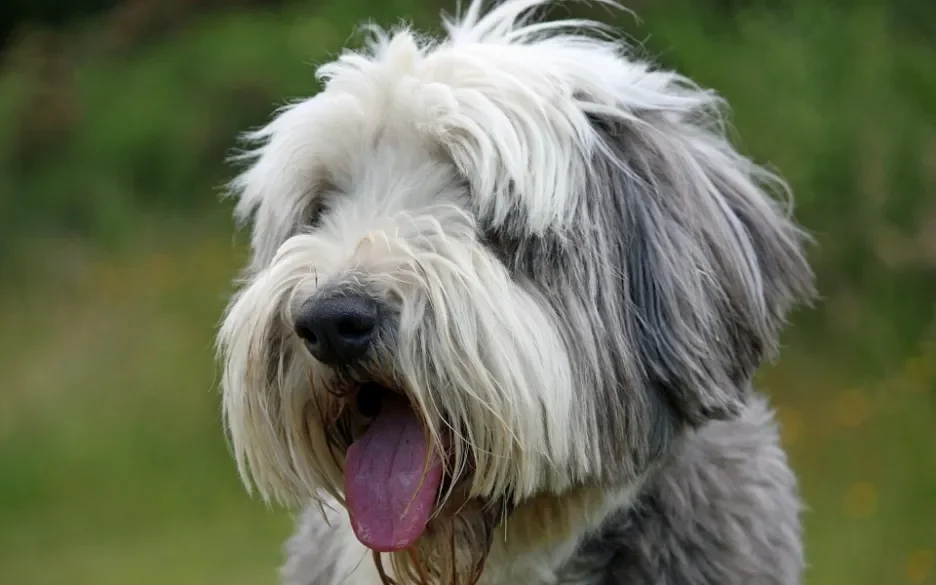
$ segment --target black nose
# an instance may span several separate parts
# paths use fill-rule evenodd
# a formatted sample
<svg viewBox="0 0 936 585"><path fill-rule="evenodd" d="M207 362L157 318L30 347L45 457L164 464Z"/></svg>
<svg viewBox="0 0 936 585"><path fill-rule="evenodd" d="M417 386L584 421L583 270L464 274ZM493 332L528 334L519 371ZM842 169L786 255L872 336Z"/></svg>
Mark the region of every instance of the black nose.
<svg viewBox="0 0 936 585"><path fill-rule="evenodd" d="M310 353L321 362L331 365L348 365L363 355L371 345L376 335L379 322L379 305L372 299L358 294L318 299L311 299L302 306L295 322L295 330L299 337L303 339Z"/></svg>

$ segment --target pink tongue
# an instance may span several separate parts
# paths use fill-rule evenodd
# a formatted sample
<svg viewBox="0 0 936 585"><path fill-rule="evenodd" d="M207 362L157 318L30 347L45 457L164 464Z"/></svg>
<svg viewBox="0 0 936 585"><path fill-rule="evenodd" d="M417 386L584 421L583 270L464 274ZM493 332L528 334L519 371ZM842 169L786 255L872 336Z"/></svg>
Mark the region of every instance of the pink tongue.
<svg viewBox="0 0 936 585"><path fill-rule="evenodd" d="M442 476L441 460L437 452L429 454L423 428L412 410L402 401L384 399L380 413L371 425L366 434L352 444L347 452L344 469L345 492L353 529L359 541L372 550L383 552L392 552L407 548L419 538L425 529L435 505Z"/></svg>

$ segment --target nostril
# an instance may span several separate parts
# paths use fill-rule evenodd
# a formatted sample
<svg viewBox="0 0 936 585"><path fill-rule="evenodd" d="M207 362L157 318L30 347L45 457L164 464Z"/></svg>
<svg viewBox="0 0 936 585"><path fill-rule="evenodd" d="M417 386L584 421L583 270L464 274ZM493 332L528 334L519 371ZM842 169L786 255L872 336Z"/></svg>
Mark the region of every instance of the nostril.
<svg viewBox="0 0 936 585"><path fill-rule="evenodd" d="M306 326L300 324L296 326L296 332L299 337L306 342L310 344L317 344L318 339L314 331L310 328Z"/></svg>
<svg viewBox="0 0 936 585"><path fill-rule="evenodd" d="M367 317L362 316L360 317L342 319L337 323L336 328L338 334L343 337L353 338L368 335L372 333L375 325L374 320Z"/></svg>

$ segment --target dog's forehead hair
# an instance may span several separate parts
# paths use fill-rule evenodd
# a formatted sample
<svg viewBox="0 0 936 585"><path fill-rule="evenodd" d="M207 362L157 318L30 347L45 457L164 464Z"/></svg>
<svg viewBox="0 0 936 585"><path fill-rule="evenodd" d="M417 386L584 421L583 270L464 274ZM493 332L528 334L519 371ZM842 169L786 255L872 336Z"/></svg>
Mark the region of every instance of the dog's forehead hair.
<svg viewBox="0 0 936 585"><path fill-rule="evenodd" d="M404 211L414 211L441 203L465 203L464 181L449 160L445 159L441 152L426 140L405 129L383 131L372 140L367 140L349 152L340 172L331 172L332 184L339 195L334 209L348 208L352 211L387 216ZM341 205L343 199L347 205Z"/></svg>
<svg viewBox="0 0 936 585"><path fill-rule="evenodd" d="M245 208L251 184L262 170L271 173L259 180L280 182L280 187L269 186L262 191L249 214L252 220L254 266L258 269L268 265L279 246L294 235L312 230L330 232L343 238L362 236L379 221L403 213L425 213L428 208L440 204L456 205L469 213L467 182L439 147L420 133L402 125L372 129L361 119L357 125L351 120L345 131L331 137L317 132L308 136L304 145L297 142L290 158L295 164L289 165L276 176L272 175L272 163L261 161L245 173L241 180L245 189L239 207ZM327 152L302 160L302 153L313 154L320 140L331 145Z"/></svg>
<svg viewBox="0 0 936 585"><path fill-rule="evenodd" d="M645 65L619 59L615 47L600 42L534 47L522 39L506 44L498 39L452 38L438 45L425 45L413 34L404 29L389 36L375 36L362 51L348 53L318 69L326 85L319 94L281 110L270 124L247 137L261 145L246 156L255 162L231 185L239 197L237 213L242 220L253 220L255 251L262 261L270 260L273 248L298 229L331 183L344 187L368 174L367 167L389 172L395 164L378 165L374 158L376 145L388 145L387 151L401 157L422 147L416 158L448 162L470 187L474 212L497 228L509 221L512 229L541 234L572 220L576 194L581 192L585 160L597 139L588 118L588 109L621 107L621 97L635 100L626 107L657 107L641 103L641 86L652 92L667 76L650 73Z"/></svg>

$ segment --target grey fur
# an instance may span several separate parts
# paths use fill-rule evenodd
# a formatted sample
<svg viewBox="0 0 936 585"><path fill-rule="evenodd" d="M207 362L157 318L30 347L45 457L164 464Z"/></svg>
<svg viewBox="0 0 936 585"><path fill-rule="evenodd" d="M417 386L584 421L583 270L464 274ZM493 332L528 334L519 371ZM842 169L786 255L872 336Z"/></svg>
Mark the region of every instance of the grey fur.
<svg viewBox="0 0 936 585"><path fill-rule="evenodd" d="M787 585L798 583L804 562L801 540L800 508L795 478L790 470L763 398L755 397L741 415L730 421L715 421L689 434L668 463L656 474L633 508L625 509L610 517L599 532L585 541L574 558L563 568L559 583L588 583L598 585Z"/></svg>
<svg viewBox="0 0 936 585"><path fill-rule="evenodd" d="M654 113L637 113L653 130L633 131L634 123L594 118L594 124L604 143L592 162L569 233L526 234L521 222L502 224L486 233L490 248L525 287L552 307L584 384L603 397L597 401L599 451L615 454L591 480L632 483L666 452L669 443L685 429L737 414L745 402L748 384L760 362L774 350L778 332L792 303L810 300L814 293L811 272L800 247L806 236L764 193L765 188L783 192L784 184L735 152L720 135L700 132L687 119L669 120Z"/></svg>

